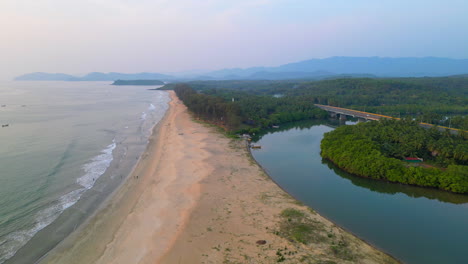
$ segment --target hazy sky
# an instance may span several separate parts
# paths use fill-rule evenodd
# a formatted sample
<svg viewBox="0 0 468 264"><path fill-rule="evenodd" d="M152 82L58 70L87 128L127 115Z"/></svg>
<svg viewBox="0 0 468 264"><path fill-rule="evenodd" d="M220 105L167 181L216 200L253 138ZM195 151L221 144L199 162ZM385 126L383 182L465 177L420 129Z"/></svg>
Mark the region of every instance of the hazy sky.
<svg viewBox="0 0 468 264"><path fill-rule="evenodd" d="M384 56L393 57L416 56L432 56L458 58L468 58L468 1L460 0L228 0L0 0L0 79L11 78L16 75L37 71L82 74L93 71L142 72L171 72L195 69L214 69L230 67L271 66L301 60L334 56Z"/></svg>

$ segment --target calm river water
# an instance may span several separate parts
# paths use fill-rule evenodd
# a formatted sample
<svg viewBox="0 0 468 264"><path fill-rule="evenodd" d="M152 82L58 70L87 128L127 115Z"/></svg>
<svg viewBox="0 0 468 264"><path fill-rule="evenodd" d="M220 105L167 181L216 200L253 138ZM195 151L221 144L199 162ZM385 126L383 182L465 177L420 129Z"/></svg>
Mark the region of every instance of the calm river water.
<svg viewBox="0 0 468 264"><path fill-rule="evenodd" d="M258 142L263 149L252 151L255 158L267 171L274 181L289 193L327 218L361 238L404 262L413 264L468 263L466 251L468 244L468 195L458 195L436 190L383 182L360 178L347 174L322 159L320 155L320 142L324 133L333 130L333 125L327 121L294 124L272 131L261 138Z"/></svg>

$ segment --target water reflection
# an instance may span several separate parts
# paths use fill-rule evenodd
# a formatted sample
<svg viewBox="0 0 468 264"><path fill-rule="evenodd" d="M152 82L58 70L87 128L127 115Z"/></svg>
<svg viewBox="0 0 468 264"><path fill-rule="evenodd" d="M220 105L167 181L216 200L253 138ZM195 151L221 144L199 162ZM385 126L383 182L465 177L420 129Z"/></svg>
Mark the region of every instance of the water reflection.
<svg viewBox="0 0 468 264"><path fill-rule="evenodd" d="M336 174L345 179L349 180L353 185L371 190L371 191L380 193L393 194L402 193L410 197L417 198L422 197L443 202L458 204L463 204L468 203L468 195L456 194L436 189L413 186L370 179L359 177L348 173L342 170L329 161L322 158L322 164L326 164ZM253 142L257 142L265 135L274 133L287 131L293 129L303 130L312 128L314 126L324 125L332 128L336 128L343 125L355 125L357 120L350 119L345 121L336 119L321 119L317 120L310 120L294 122L283 124L278 128L271 128L263 131L252 137Z"/></svg>
<svg viewBox="0 0 468 264"><path fill-rule="evenodd" d="M371 190L371 191L376 192L390 194L394 194L401 193L406 195L410 197L417 198L424 197L433 200L438 200L438 201L456 204L461 204L468 203L468 195L456 194L440 190L429 188L424 188L420 187L388 182L369 179L356 176L348 173L342 170L336 166L328 160L322 158L322 164L326 164L334 173L345 179L348 179L353 185Z"/></svg>
<svg viewBox="0 0 468 264"><path fill-rule="evenodd" d="M342 124L337 120L316 120L305 122L291 123L258 135L263 137L257 142L262 148L252 152L256 160L264 167L275 182L292 195L324 216L363 239L388 252L406 263L428 264L451 263L466 263L466 251L468 228L468 196L451 193L434 189L424 188L362 178L348 174L328 162L322 160L320 153L320 144L323 134Z"/></svg>
<svg viewBox="0 0 468 264"><path fill-rule="evenodd" d="M257 142L265 135L274 133L279 132L287 131L293 129L297 129L301 130L305 129L309 129L314 126L325 125L334 128L345 124L346 121L343 121L335 119L316 119L312 120L307 120L303 121L291 122L283 124L277 128L270 128L263 131L252 136L252 142Z"/></svg>

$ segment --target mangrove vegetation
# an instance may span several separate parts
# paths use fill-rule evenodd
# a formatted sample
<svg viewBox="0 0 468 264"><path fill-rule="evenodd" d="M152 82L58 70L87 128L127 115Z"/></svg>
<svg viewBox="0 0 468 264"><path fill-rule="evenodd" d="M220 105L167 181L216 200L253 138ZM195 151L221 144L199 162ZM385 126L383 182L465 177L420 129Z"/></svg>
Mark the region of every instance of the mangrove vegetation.
<svg viewBox="0 0 468 264"><path fill-rule="evenodd" d="M321 144L321 155L346 171L355 175L381 180L406 184L437 188L458 193L468 193L468 141L464 134L460 135L453 135L448 131L440 132L437 128L425 129L419 126L417 122L410 120L383 120L363 123L351 126L343 126L325 134ZM419 163L410 163L404 160L409 158L413 160L418 159Z"/></svg>

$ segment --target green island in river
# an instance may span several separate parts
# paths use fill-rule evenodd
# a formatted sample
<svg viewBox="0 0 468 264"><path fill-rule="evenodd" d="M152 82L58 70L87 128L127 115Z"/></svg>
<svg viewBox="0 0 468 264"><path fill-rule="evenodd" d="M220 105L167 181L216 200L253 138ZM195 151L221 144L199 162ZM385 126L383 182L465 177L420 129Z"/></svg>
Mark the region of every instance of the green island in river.
<svg viewBox="0 0 468 264"><path fill-rule="evenodd" d="M330 132L326 133L321 143L321 155L342 169L355 175L375 179L406 184L437 188L458 193L468 193L468 143L466 134L452 135L449 131L441 132L436 128L428 129L419 127L417 122L409 120L383 120L367 122L351 126L342 126ZM410 161L420 161L415 164Z"/></svg>

